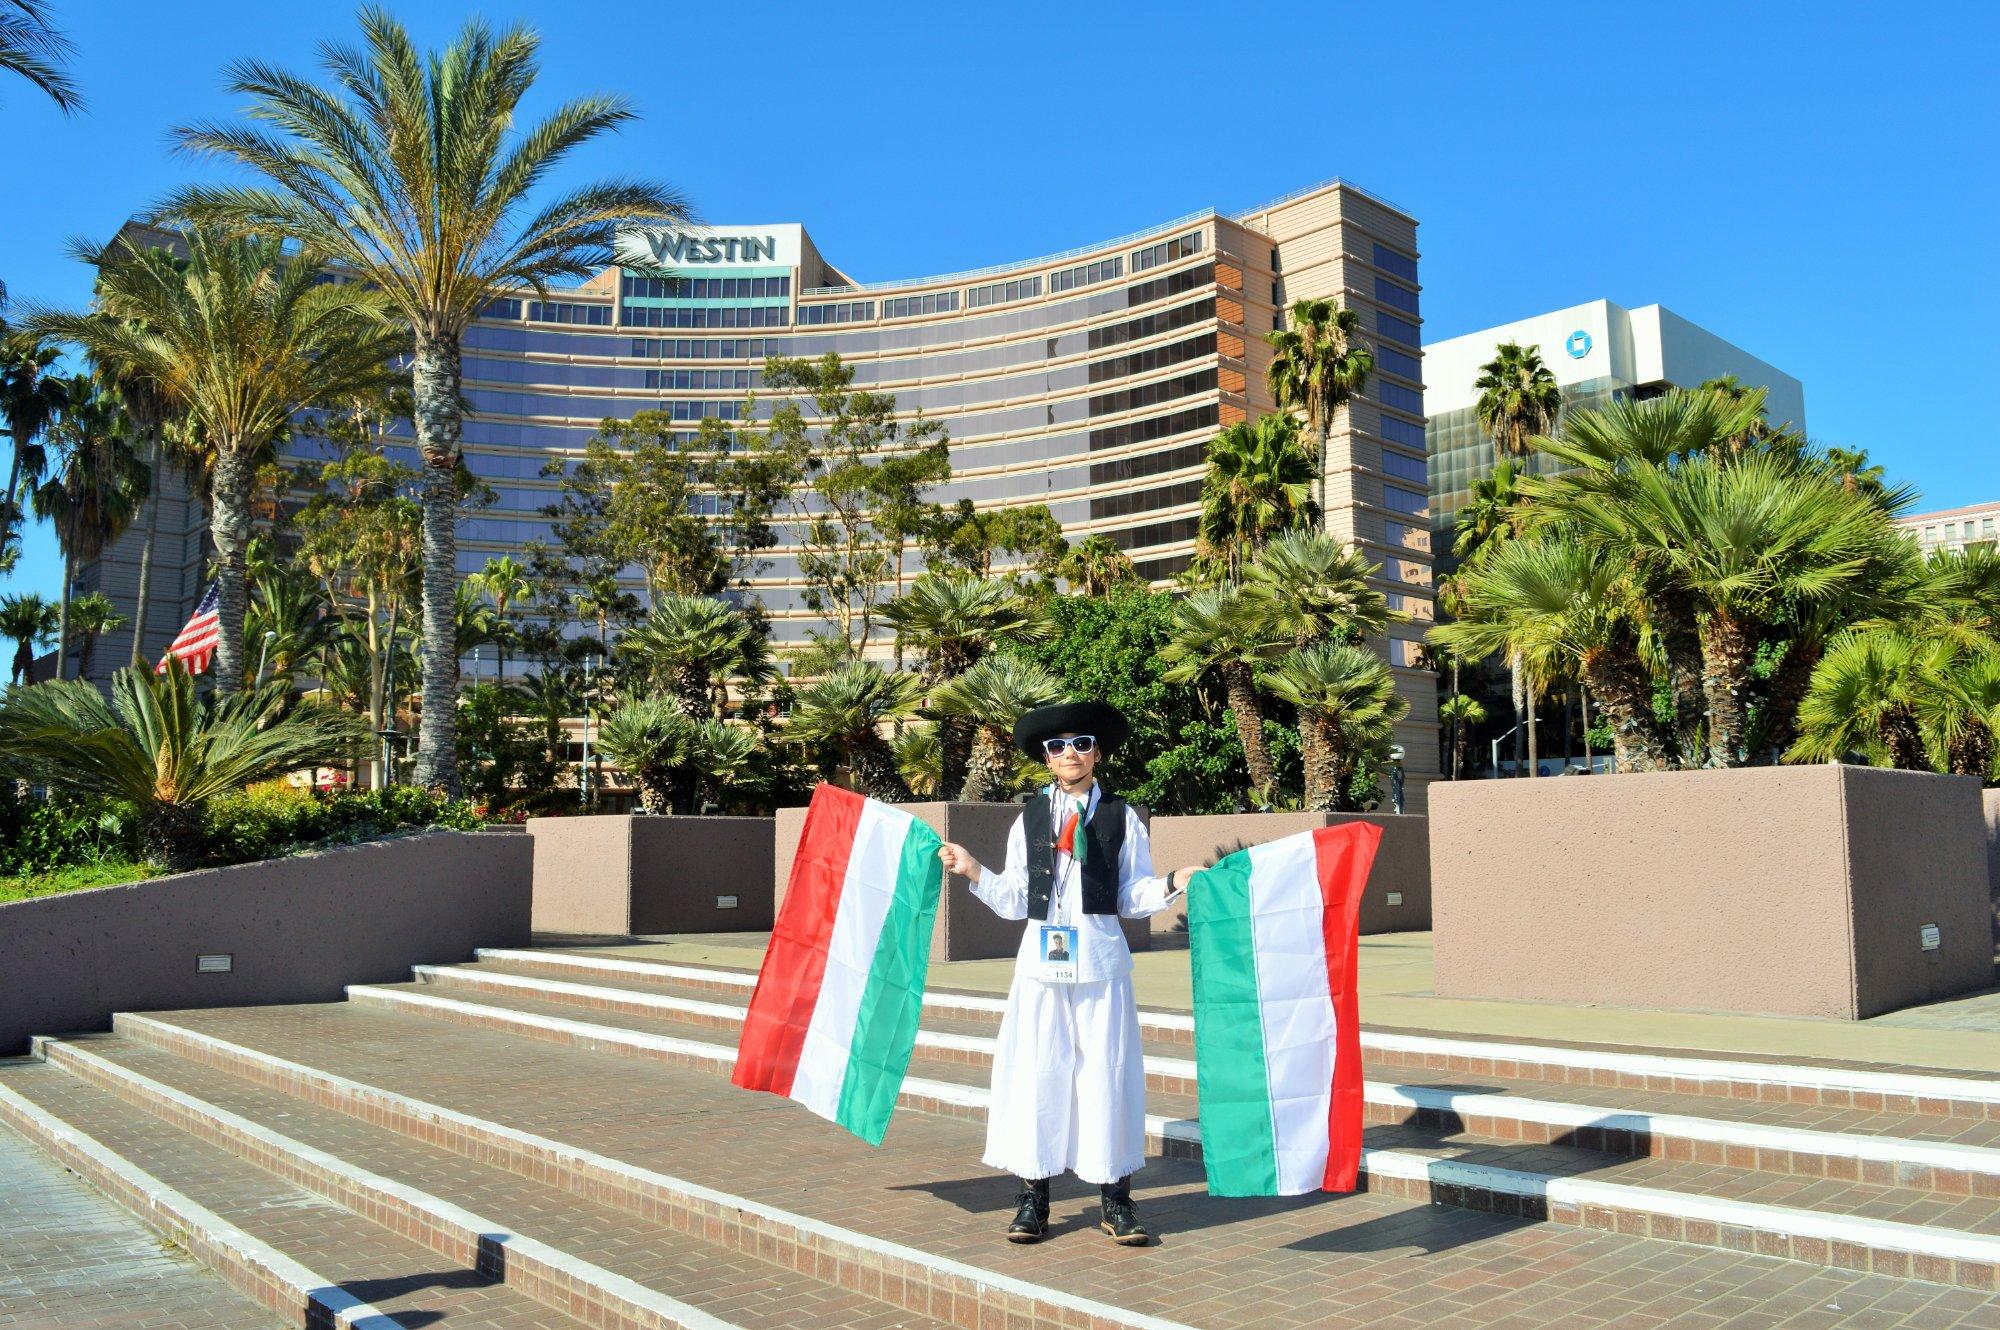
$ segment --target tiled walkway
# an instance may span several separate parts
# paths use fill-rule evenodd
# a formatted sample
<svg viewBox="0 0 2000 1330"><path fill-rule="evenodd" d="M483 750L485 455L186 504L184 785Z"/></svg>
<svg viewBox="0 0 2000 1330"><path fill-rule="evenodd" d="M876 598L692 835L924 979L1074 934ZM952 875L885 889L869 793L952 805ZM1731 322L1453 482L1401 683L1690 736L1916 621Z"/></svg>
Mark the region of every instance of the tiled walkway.
<svg viewBox="0 0 2000 1330"><path fill-rule="evenodd" d="M272 1330L278 1323L185 1256L163 1246L129 1214L4 1128L0 1128L0 1328L15 1330Z"/></svg>

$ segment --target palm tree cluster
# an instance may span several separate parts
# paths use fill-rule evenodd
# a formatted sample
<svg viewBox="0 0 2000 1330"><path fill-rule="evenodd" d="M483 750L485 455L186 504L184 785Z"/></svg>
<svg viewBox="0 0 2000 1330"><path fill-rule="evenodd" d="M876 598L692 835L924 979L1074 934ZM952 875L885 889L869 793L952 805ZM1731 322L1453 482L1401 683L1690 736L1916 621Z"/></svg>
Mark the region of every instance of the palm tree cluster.
<svg viewBox="0 0 2000 1330"><path fill-rule="evenodd" d="M1923 557L1891 519L1909 503L1909 492L1862 482L1866 460L1821 453L1792 431L1764 421L1764 392L1722 383L1570 413L1555 432L1532 435L1530 447L1554 463L1552 475L1497 474L1483 513L1468 513L1450 603L1456 621L1433 628L1429 640L1460 660L1501 654L1517 664L1534 690L1580 681L1601 707L1621 767L1632 771L1731 766L1856 754L1898 765L1990 774L1996 582L1991 552Z"/></svg>

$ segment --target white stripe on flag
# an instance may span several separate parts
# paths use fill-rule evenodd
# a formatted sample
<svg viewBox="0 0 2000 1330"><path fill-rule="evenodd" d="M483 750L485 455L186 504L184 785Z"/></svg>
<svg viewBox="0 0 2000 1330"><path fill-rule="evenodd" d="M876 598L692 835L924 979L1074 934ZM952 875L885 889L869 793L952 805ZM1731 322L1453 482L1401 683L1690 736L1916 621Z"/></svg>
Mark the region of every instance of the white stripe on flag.
<svg viewBox="0 0 2000 1330"><path fill-rule="evenodd" d="M1328 1120L1334 1064L1335 1013L1328 987L1321 898L1315 849L1311 835L1294 835L1250 849L1252 921L1274 1139L1279 1194L1298 1194L1320 1188L1328 1154Z"/></svg>
<svg viewBox="0 0 2000 1330"><path fill-rule="evenodd" d="M827 962L793 1081L792 1098L830 1120L836 1120L861 1001L874 962L881 931L897 886L900 858L913 816L869 799L858 818L828 948Z"/></svg>

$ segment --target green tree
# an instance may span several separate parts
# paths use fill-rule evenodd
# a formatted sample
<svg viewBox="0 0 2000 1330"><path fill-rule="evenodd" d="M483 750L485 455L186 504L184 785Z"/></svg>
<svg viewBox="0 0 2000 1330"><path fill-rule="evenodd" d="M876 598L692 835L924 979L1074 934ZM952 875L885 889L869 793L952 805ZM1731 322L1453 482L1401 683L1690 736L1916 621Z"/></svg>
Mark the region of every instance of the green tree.
<svg viewBox="0 0 2000 1330"><path fill-rule="evenodd" d="M495 640L498 656L497 678L503 685L506 681L506 646L512 635L511 621L507 618L509 609L532 598L534 587L528 576L528 570L510 555L489 557L482 570L468 577L468 583L480 594L490 599L499 622Z"/></svg>
<svg viewBox="0 0 2000 1330"><path fill-rule="evenodd" d="M96 642L103 634L116 631L125 625L126 620L108 596L101 592L94 591L75 597L70 606L71 624L80 639L79 678L88 678L92 667Z"/></svg>
<svg viewBox="0 0 2000 1330"><path fill-rule="evenodd" d="M52 371L62 351L32 333L8 329L0 322L0 422L5 424L11 445L6 489L0 492L0 553L13 549L17 538L24 489L38 483L47 468L47 453L42 444L43 435L62 409L67 381Z"/></svg>
<svg viewBox="0 0 2000 1330"><path fill-rule="evenodd" d="M881 731L883 726L915 714L922 683L912 674L886 672L870 662L854 661L827 675L797 695L785 733L788 739L826 752L834 762L847 768L856 786L866 795L887 802L908 802L913 796L897 767L894 753Z"/></svg>
<svg viewBox="0 0 2000 1330"><path fill-rule="evenodd" d="M71 603L78 564L95 559L133 524L151 484L145 466L134 450L118 396L88 375L76 375L64 387L64 403L47 433L52 452L48 477L33 491L34 514L53 526L63 560L63 580L59 600L56 662L58 679L67 678L71 637Z"/></svg>
<svg viewBox="0 0 2000 1330"><path fill-rule="evenodd" d="M336 636L340 621L330 611L315 579L292 566L280 566L252 579L246 622L246 643L255 644L269 679L288 680L317 661Z"/></svg>
<svg viewBox="0 0 2000 1330"><path fill-rule="evenodd" d="M1205 553L1222 561L1232 582L1240 581L1247 561L1275 534L1310 526L1313 513L1313 461L1298 438L1298 421L1289 414L1275 413L1260 416L1254 424L1238 422L1222 430L1209 444L1198 536Z"/></svg>
<svg viewBox="0 0 2000 1330"><path fill-rule="evenodd" d="M1394 723L1406 714L1409 706L1396 693L1394 679L1384 661L1362 647L1331 641L1322 641L1290 651L1273 663L1265 676L1265 686L1277 697L1297 707L1302 727L1312 737L1305 747L1304 804L1314 811L1357 811L1354 798L1356 779L1365 764L1386 759Z"/></svg>
<svg viewBox="0 0 2000 1330"><path fill-rule="evenodd" d="M1830 644L1815 673L1799 714L1800 737L1787 754L1792 761L1833 761L1855 751L1875 761L1904 770L1933 770L1917 712L1933 666L1923 643L1893 630L1841 634Z"/></svg>
<svg viewBox="0 0 2000 1330"><path fill-rule="evenodd" d="M246 558L258 461L302 407L335 403L385 383L389 361L407 342L376 293L363 283L328 281L326 270L271 239L230 240L202 231L188 234L189 260L182 266L161 250L106 249L90 255L98 267L97 306L109 319L85 313L37 313L29 323L39 334L82 346L96 363L157 384L164 395L184 406L202 450L216 554L220 629L215 665L215 686L229 692L243 687L245 669L243 627L247 596Z"/></svg>
<svg viewBox="0 0 2000 1330"><path fill-rule="evenodd" d="M1496 462L1525 458L1534 452L1534 439L1552 433L1563 400L1560 387L1540 356L1538 345L1524 347L1512 341L1498 344L1494 359L1483 365L1473 385L1479 394L1475 404L1475 417L1493 440Z"/></svg>
<svg viewBox="0 0 2000 1330"><path fill-rule="evenodd" d="M1241 593L1231 585L1197 591L1180 600L1174 608L1171 637L1159 655L1166 668L1162 676L1169 684L1196 684L1212 672L1222 679L1252 787L1268 796L1276 785L1276 768L1264 731L1264 707L1257 688L1256 670L1283 650L1288 638L1275 630L1263 615L1247 610Z"/></svg>
<svg viewBox="0 0 2000 1330"><path fill-rule="evenodd" d="M1242 594L1243 612L1257 616L1270 632L1300 647L1321 640L1351 642L1384 632L1391 621L1400 621L1403 615L1389 609L1385 595L1368 584L1381 567L1332 537L1312 532L1293 532L1269 541L1249 567Z"/></svg>
<svg viewBox="0 0 2000 1330"><path fill-rule="evenodd" d="M1060 565L1069 548L1060 524L1045 504L980 509L969 499L963 499L939 512L922 537L927 569L940 572L962 570L986 577L994 575L997 560L1005 560L1018 581L1024 572L1049 580L1059 575Z"/></svg>
<svg viewBox="0 0 2000 1330"><path fill-rule="evenodd" d="M1326 507L1326 443L1340 410L1363 389L1375 367L1373 352L1357 339L1360 329L1359 311L1341 307L1335 299L1296 300L1289 309L1289 327L1265 334L1274 354L1267 370L1267 384L1280 409L1301 411L1313 444L1312 471L1316 488L1315 507L1324 514Z"/></svg>
<svg viewBox="0 0 2000 1330"><path fill-rule="evenodd" d="M1451 780L1462 779L1467 766L1472 729L1487 720L1486 708L1477 700L1464 694L1453 694L1440 703L1438 709L1439 718L1449 726L1449 739L1452 755Z"/></svg>
<svg viewBox="0 0 2000 1330"><path fill-rule="evenodd" d="M81 95L65 64L75 50L72 41L51 23L46 0L0 0L0 70L25 79L47 95L64 114L72 114L83 106Z"/></svg>
<svg viewBox="0 0 2000 1330"><path fill-rule="evenodd" d="M15 647L10 676L11 684L26 684L32 672L35 646L52 643L57 629L57 609L37 595L25 594L0 597L0 634L13 640Z"/></svg>
<svg viewBox="0 0 2000 1330"><path fill-rule="evenodd" d="M711 459L683 451L675 443L670 419L649 411L629 422L605 420L578 461L552 460L544 472L561 476L561 499L545 511L558 519L557 533L573 556L586 563L596 559L617 567L636 566L644 573L649 601L672 595L697 596L716 594L728 583L730 564L698 507L713 494Z"/></svg>
<svg viewBox="0 0 2000 1330"><path fill-rule="evenodd" d="M1012 792L1017 763L1012 734L1015 723L1029 710L1057 702L1063 693L1060 681L1041 665L1004 654L987 655L962 673L944 682L931 692L931 709L940 716L968 723L975 729L963 787L951 796L966 802L1005 802Z"/></svg>
<svg viewBox="0 0 2000 1330"><path fill-rule="evenodd" d="M704 789L715 795L748 767L758 742L756 731L718 721L690 719L668 698L646 698L626 702L605 717L598 732L598 743L633 779L648 813L697 813Z"/></svg>
<svg viewBox="0 0 2000 1330"><path fill-rule="evenodd" d="M1104 596L1119 588L1144 584L1129 556L1107 535L1093 534L1069 550L1058 562L1058 573L1074 592L1089 597Z"/></svg>
<svg viewBox="0 0 2000 1330"><path fill-rule="evenodd" d="M617 648L647 684L667 688L690 719L721 718L730 681L754 688L769 683L776 675L767 640L758 624L726 603L706 597L670 595L656 601L648 618L622 636Z"/></svg>
<svg viewBox="0 0 2000 1330"><path fill-rule="evenodd" d="M188 187L168 199L168 213L249 232L292 236L311 254L333 262L395 306L415 334L412 376L415 442L423 460L423 702L416 782L456 792L454 725L459 660L452 656L458 476L462 463L461 339L494 296L595 273L610 261L616 230L629 222L687 220L686 201L666 187L630 179L582 185L531 208L531 200L574 150L634 118L623 99L596 95L562 103L541 121L519 127L516 120L538 72L538 37L523 26L499 32L472 18L444 51L423 53L388 11L370 4L360 11L362 46L322 46L329 87L253 59L231 66L228 91L249 100L249 116L279 129L275 134L247 123L198 125L177 131L182 146L248 167L260 184Z"/></svg>

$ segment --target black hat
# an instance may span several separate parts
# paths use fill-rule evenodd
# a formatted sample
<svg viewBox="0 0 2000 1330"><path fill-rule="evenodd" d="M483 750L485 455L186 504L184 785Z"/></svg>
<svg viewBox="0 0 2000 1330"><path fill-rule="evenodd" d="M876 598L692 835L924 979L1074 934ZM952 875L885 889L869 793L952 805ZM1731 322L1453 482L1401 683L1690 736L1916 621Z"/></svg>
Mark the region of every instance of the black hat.
<svg viewBox="0 0 2000 1330"><path fill-rule="evenodd" d="M1104 702L1073 702L1046 706L1027 712L1014 725L1013 736L1018 749L1033 760L1044 761L1047 756L1043 746L1045 740L1063 734L1089 734L1095 736L1101 750L1107 754L1119 748L1129 735L1129 724L1117 709Z"/></svg>

